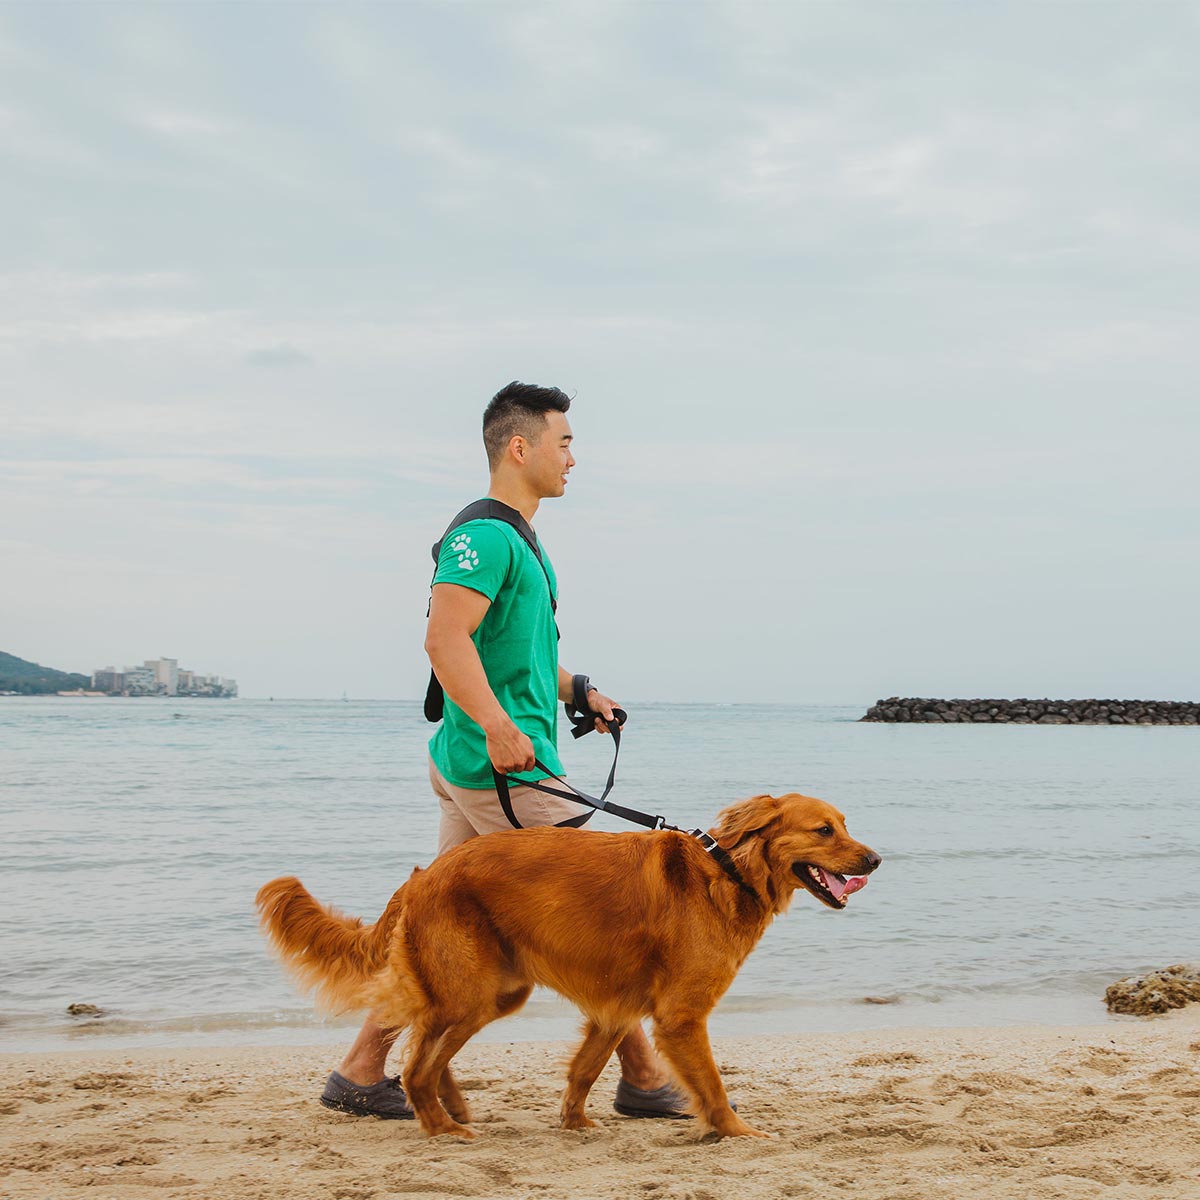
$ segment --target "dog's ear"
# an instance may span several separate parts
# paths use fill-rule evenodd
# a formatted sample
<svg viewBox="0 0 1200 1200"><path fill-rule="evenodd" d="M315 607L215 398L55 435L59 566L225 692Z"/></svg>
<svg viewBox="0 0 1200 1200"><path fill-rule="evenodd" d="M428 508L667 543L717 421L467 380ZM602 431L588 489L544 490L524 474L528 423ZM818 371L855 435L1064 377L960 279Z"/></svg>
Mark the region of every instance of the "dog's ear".
<svg viewBox="0 0 1200 1200"><path fill-rule="evenodd" d="M729 850L742 841L745 837L770 825L780 814L780 805L777 799L769 795L760 795L735 803L718 814L716 825L709 831L722 849Z"/></svg>

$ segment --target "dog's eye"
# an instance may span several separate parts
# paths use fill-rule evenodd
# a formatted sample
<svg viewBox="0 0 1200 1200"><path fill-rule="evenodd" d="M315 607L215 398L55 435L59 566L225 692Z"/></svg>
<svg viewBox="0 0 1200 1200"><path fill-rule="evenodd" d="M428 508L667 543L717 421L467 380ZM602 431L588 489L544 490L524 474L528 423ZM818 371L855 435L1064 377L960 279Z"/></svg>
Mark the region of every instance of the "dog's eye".
<svg viewBox="0 0 1200 1200"><path fill-rule="evenodd" d="M834 831L831 825L826 824L815 831L822 837L831 837Z"/></svg>

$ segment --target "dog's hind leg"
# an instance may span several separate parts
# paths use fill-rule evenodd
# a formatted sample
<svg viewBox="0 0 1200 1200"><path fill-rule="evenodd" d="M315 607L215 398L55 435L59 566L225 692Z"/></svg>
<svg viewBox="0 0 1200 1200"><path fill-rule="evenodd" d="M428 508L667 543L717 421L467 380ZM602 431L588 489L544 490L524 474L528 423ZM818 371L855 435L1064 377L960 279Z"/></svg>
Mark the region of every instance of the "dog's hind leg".
<svg viewBox="0 0 1200 1200"><path fill-rule="evenodd" d="M444 1069L437 1085L437 1094L444 1109L454 1120L464 1125L469 1124L471 1119L469 1107L448 1064Z"/></svg>
<svg viewBox="0 0 1200 1200"><path fill-rule="evenodd" d="M424 1131L431 1136L452 1134L466 1138L475 1138L474 1132L446 1111L438 1096L443 1090L452 1089L451 1096L460 1112L465 1110L466 1105L448 1069L449 1062L462 1047L488 1021L482 1017L431 1027L422 1023L414 1027L410 1035L408 1057L403 1073L403 1085Z"/></svg>
<svg viewBox="0 0 1200 1200"><path fill-rule="evenodd" d="M697 1103L697 1116L721 1136L771 1136L748 1125L731 1108L711 1051L705 1020L701 1018L672 1016L667 1017L656 1015L654 1021L655 1043L659 1051L674 1070L678 1078Z"/></svg>
<svg viewBox="0 0 1200 1200"><path fill-rule="evenodd" d="M461 1138L474 1138L474 1131L460 1120L467 1115L467 1105L450 1070L450 1060L490 1021L490 1015L476 1012L469 1015L461 1013L455 1021L428 1025L423 1021L413 1027L408 1040L408 1062L404 1064L403 1085L423 1130L432 1137L445 1133L457 1134ZM444 1097L449 1102L444 1109L438 1097Z"/></svg>
<svg viewBox="0 0 1200 1200"><path fill-rule="evenodd" d="M436 1090L443 1106L453 1119L465 1125L471 1121L469 1107L458 1086L447 1059L447 1063L437 1084ZM522 984L507 991L499 991L493 1002L494 1011L487 1014L477 1014L467 1019L468 1025L472 1019L478 1021L480 1027L499 1017L505 1016L519 1009L528 998L533 986Z"/></svg>
<svg viewBox="0 0 1200 1200"><path fill-rule="evenodd" d="M592 1087L620 1041L629 1031L627 1027L610 1028L602 1027L593 1018L586 1021L584 1040L569 1064L567 1085L561 1107L561 1126L566 1129L583 1129L596 1127L596 1123L585 1116L585 1103Z"/></svg>

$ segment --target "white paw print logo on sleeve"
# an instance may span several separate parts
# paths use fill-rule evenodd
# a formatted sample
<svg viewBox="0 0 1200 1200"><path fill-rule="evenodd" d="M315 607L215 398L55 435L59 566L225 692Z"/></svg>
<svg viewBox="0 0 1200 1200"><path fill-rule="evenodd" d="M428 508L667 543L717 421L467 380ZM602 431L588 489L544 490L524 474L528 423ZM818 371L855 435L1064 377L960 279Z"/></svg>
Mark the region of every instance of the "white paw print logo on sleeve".
<svg viewBox="0 0 1200 1200"><path fill-rule="evenodd" d="M471 539L469 535L459 535L455 538L450 547L451 553L458 555L458 568L470 571L474 569L478 562L478 553L470 549Z"/></svg>

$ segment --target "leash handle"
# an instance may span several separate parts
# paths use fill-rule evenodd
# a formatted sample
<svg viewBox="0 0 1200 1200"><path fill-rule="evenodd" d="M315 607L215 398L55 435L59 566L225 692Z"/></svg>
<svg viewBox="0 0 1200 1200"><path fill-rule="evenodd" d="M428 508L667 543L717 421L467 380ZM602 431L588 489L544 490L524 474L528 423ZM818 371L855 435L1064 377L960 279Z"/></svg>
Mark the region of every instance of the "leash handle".
<svg viewBox="0 0 1200 1200"><path fill-rule="evenodd" d="M613 725L597 713L587 708L585 703L581 708L578 699L564 703L564 709L572 728L572 737L578 739L595 730L595 722L597 718L604 720L610 731L614 733L614 737L619 738L619 728L614 732ZM613 711L618 727L628 720L628 712L614 705Z"/></svg>

